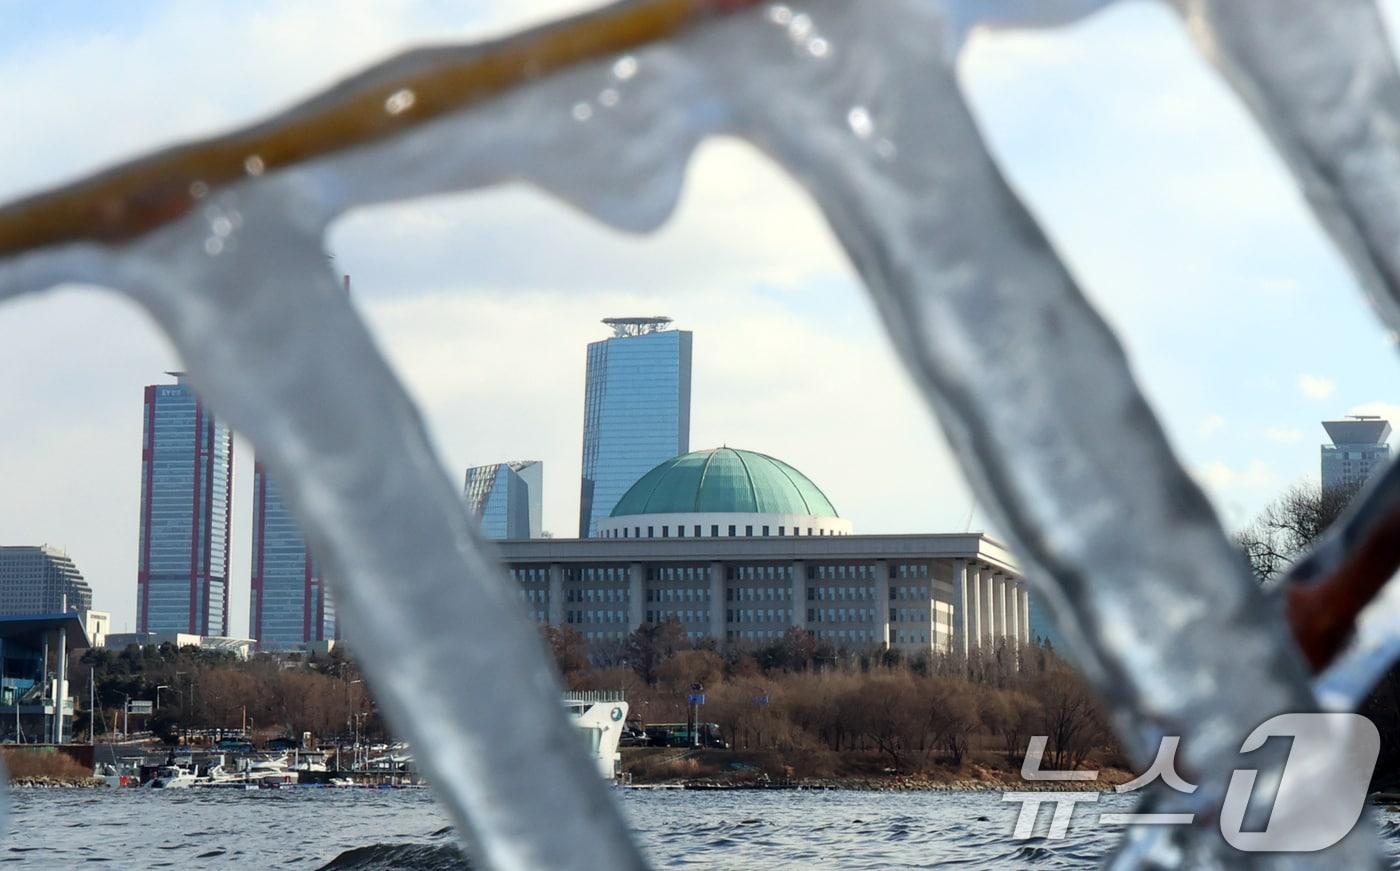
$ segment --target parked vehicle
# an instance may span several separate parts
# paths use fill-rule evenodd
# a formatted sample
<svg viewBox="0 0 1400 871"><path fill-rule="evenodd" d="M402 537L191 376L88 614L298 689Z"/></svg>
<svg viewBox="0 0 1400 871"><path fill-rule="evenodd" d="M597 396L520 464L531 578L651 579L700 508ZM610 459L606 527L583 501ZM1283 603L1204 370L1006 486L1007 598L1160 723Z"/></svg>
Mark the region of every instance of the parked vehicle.
<svg viewBox="0 0 1400 871"><path fill-rule="evenodd" d="M215 749L220 752L250 755L254 753L255 749L252 743L246 740L240 739L222 739L215 744Z"/></svg>
<svg viewBox="0 0 1400 871"><path fill-rule="evenodd" d="M691 731L688 723L672 723L670 724L650 724L645 731L651 746L662 747L691 747L698 746L715 749L729 749L729 743L723 739L718 723L700 723L697 727L698 739Z"/></svg>
<svg viewBox="0 0 1400 871"><path fill-rule="evenodd" d="M651 745L651 740L647 733L641 727L636 724L628 724L623 727L619 742L619 746L624 747L643 747Z"/></svg>

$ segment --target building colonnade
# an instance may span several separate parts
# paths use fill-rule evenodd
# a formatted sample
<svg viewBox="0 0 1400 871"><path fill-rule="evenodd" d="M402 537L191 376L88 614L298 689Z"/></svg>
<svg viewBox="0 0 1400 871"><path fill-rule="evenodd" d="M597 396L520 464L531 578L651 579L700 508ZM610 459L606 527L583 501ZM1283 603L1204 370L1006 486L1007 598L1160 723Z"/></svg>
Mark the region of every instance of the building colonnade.
<svg viewBox="0 0 1400 871"><path fill-rule="evenodd" d="M910 561L896 558L859 561L861 587L859 637L886 647L907 648L916 643L927 649L950 651L965 656L1000 645L1018 647L1030 644L1029 595L1025 580L1009 570L979 560L960 558L939 560L940 571L904 576ZM698 607L684 612L692 618L687 630L724 641L744 637L738 627L737 590L744 583L734 575L735 560L706 560L690 569L693 582L684 601ZM833 582L819 573L823 561L766 560L783 566L778 582L788 589L779 598L780 623L769 630L791 627L819 632L832 626L822 622L824 591L819 588ZM625 602L618 600L616 634L634 631L649 619L649 604L658 590L647 569L656 563L629 561L619 567L618 582L626 587ZM555 627L575 622L566 615L566 564L548 563L547 609L538 614ZM892 623L905 632L901 638L893 638ZM922 621L913 623L910 613L922 615Z"/></svg>
<svg viewBox="0 0 1400 871"><path fill-rule="evenodd" d="M952 642L954 651L966 657L970 652L993 647L1001 641L1017 647L1030 644L1029 591L1024 579L987 565L958 558L953 563L952 594Z"/></svg>

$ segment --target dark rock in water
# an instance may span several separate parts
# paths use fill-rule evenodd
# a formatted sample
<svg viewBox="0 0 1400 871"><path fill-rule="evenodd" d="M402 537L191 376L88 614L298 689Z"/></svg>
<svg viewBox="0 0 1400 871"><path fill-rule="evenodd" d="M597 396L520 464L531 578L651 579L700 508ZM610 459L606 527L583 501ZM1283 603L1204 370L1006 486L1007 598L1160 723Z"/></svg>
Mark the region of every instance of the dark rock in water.
<svg viewBox="0 0 1400 871"><path fill-rule="evenodd" d="M470 871L471 867L462 851L454 845L384 844L375 844L346 851L316 871Z"/></svg>

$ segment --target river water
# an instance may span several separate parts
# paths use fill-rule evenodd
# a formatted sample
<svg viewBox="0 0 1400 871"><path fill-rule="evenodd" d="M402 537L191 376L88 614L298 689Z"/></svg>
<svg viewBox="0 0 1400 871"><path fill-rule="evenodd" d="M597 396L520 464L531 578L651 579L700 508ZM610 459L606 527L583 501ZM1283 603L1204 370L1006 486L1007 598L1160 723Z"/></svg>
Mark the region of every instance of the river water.
<svg viewBox="0 0 1400 871"><path fill-rule="evenodd" d="M449 825L427 790L296 789L247 792L223 790L33 790L12 792L14 812L8 844L0 852L0 867L8 869L327 869L331 871L462 871L466 866L455 849ZM619 794L638 839L657 868L780 869L804 868L877 869L922 868L951 863L963 868L1080 868L1096 866L1117 839L1117 831L1093 825L1100 810L1129 811L1129 800L1104 795L1097 804L1079 804L1066 839L1043 838L1050 808L1042 808L1036 837L1022 842L1010 838L1019 805L1004 803L998 793L902 793L785 791L759 792L624 791ZM1400 815L1383 814L1377 824L1392 859L1400 859Z"/></svg>

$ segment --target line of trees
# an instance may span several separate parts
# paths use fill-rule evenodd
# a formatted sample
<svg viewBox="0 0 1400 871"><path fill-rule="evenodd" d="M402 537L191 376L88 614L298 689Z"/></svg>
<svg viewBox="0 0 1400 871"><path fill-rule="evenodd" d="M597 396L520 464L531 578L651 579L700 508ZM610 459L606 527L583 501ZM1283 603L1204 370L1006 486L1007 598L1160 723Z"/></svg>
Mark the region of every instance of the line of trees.
<svg viewBox="0 0 1400 871"><path fill-rule="evenodd" d="M245 662L228 653L166 644L159 647L129 647L123 650L90 649L73 665L69 683L82 708L75 724L75 735L88 731L90 720L86 707L88 679L95 676L97 735L112 734L122 730L121 712L127 699L159 701L154 715L131 720L132 729L148 729L171 743L188 730L239 730L246 724L262 736L298 737L308 731L324 741L347 737L358 717L362 738L381 741L385 732L354 662L336 651L329 657L288 661L262 655Z"/></svg>
<svg viewBox="0 0 1400 871"><path fill-rule="evenodd" d="M706 699L700 719L718 723L735 750L778 751L811 774L850 772L865 762L902 772L924 771L935 765L960 767L973 749L997 755L996 763L1018 768L1030 735L1049 736L1046 764L1066 768L1082 766L1092 757L1117 763L1119 753L1093 690L1048 647L1034 646L1019 651L1005 645L967 659L931 653L908 658L897 651L835 647L796 627L769 644L720 648L708 639L691 645L679 622L644 624L615 649L591 660L584 639L571 629L547 627L543 630L560 670L571 689L626 689L633 717L643 723L684 721L691 687L701 685Z"/></svg>

